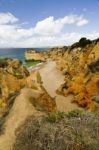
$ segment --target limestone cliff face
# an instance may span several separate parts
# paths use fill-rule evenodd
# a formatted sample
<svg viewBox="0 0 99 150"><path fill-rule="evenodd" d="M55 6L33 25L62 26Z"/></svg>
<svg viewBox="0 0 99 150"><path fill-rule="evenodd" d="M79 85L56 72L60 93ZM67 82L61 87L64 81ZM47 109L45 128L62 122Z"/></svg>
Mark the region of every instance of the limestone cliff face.
<svg viewBox="0 0 99 150"><path fill-rule="evenodd" d="M27 70L22 64L19 60L13 59L1 59L0 62L0 104L1 106L6 104L7 98L12 94L21 89L25 84L25 79L29 76L29 72Z"/></svg>
<svg viewBox="0 0 99 150"><path fill-rule="evenodd" d="M60 94L62 94L66 96L71 93L75 95L74 103L75 102L77 102L79 106L85 107L91 109L93 109L97 107L99 108L99 105L93 101L93 97L98 97L99 100L99 40L93 41L83 39L77 43L74 44L70 47L58 48L54 49L56 48L50 50L48 56L54 60L55 60L57 64L57 68L60 69L65 76L65 83L56 91Z"/></svg>
<svg viewBox="0 0 99 150"><path fill-rule="evenodd" d="M33 89L31 90L39 96L35 96L35 94L31 94L33 95L31 99L29 100L32 102L36 109L37 109L49 112L50 111L56 111L56 104L54 100L50 97L46 91L42 86L42 83L40 75L38 72L34 71L33 71L30 75L28 71L22 64L19 60L11 59L4 59L0 60L0 107L4 107L3 108L7 105L7 102L11 96L12 95L16 93L16 92L22 90L20 89L24 88Z"/></svg>
<svg viewBox="0 0 99 150"><path fill-rule="evenodd" d="M43 56L43 53L37 52L34 50L27 50L25 53L25 58L27 61L30 60L37 60L44 61L45 60Z"/></svg>

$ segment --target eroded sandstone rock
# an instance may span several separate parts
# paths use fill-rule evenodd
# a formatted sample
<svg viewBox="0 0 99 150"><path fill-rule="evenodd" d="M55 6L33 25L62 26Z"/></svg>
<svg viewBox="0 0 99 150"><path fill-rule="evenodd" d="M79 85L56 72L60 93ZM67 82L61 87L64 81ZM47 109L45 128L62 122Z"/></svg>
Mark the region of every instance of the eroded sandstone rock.
<svg viewBox="0 0 99 150"><path fill-rule="evenodd" d="M44 56L43 53L35 51L36 50L33 50L29 49L31 50L26 50L25 55L26 62L27 61L31 60L40 61L45 61L44 57L42 56Z"/></svg>
<svg viewBox="0 0 99 150"><path fill-rule="evenodd" d="M28 70L22 65L22 64L19 60L13 59L1 59L0 62L0 102L1 106L5 104L4 103L6 104L7 98L12 94L19 90L23 87L25 86L25 78L30 75L29 74Z"/></svg>
<svg viewBox="0 0 99 150"><path fill-rule="evenodd" d="M32 89L33 92L32 95L31 100L31 101L36 108L37 109L39 108L40 110L49 111L56 111L56 105L55 101L51 98L43 87L42 85L42 81L40 75L37 71L33 71L30 75L27 69L22 64L19 60L9 59L2 59L0 63L0 107L5 107L7 103L8 99L10 99L11 95L15 93L25 87L25 88ZM35 98L35 94L33 95L34 92L35 93L39 96L37 96Z"/></svg>
<svg viewBox="0 0 99 150"><path fill-rule="evenodd" d="M51 49L49 53L51 58L55 61L56 61L57 67L60 71L61 70L65 77L65 82L57 91L57 93L62 94L66 96L71 93L74 94L75 98L74 101L79 105L86 108L90 109L94 109L97 104L97 106L98 108L98 104L94 103L92 100L92 97L95 96L99 96L99 40L97 40L91 41L84 38L78 42L74 44L70 47L67 47L63 52L63 49L61 48Z"/></svg>

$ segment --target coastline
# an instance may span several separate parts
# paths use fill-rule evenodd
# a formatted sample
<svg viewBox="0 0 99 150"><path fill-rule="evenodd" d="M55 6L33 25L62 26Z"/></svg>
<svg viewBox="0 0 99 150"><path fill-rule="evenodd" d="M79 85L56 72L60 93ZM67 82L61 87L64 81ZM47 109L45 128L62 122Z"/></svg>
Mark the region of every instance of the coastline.
<svg viewBox="0 0 99 150"><path fill-rule="evenodd" d="M73 95L68 95L67 97L60 95L57 94L56 91L60 86L60 85L64 83L64 77L66 76L62 75L61 71L56 68L56 64L55 61L53 61L49 60L45 65L45 66L39 69L39 71L42 81L43 84L42 85L50 96L54 99L56 103L57 109L60 112L67 112L71 111L75 109L77 109L81 110L82 108L77 105L76 103L72 103L73 97L74 99Z"/></svg>
<svg viewBox="0 0 99 150"><path fill-rule="evenodd" d="M31 74L31 72L39 70L42 66L43 68L43 66L45 63L46 62L41 62L33 66L27 67L28 70Z"/></svg>

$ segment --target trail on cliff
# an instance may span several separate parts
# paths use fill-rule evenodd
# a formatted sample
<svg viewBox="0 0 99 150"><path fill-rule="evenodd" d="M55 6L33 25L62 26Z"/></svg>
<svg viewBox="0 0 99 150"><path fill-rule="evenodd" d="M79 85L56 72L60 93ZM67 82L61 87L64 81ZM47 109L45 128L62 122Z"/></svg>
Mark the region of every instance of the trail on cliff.
<svg viewBox="0 0 99 150"><path fill-rule="evenodd" d="M42 113L37 111L30 102L29 99L34 97L37 98L40 96L39 93L34 91L34 90L26 88L24 88L23 90L22 88L20 95L17 97L16 98L12 108L9 113L7 117L4 125L5 129L4 130L4 135L3 133L0 137L0 150L12 150L13 145L15 141L15 132L18 127L24 122L27 117L34 114L36 116L37 114L37 116L42 114Z"/></svg>
<svg viewBox="0 0 99 150"><path fill-rule="evenodd" d="M66 112L70 111L74 109L78 109L79 107L75 104L70 102L73 100L73 96L71 95L70 95L66 97L57 94L56 91L59 87L60 85L64 83L64 77L61 72L62 71L59 71L56 67L56 63L54 61L50 61L46 64L45 65L45 66L39 70L39 72L41 76L43 83L43 85L46 90L51 97L55 97L55 99L58 111L61 111Z"/></svg>
<svg viewBox="0 0 99 150"><path fill-rule="evenodd" d="M40 96L40 91L35 90L27 88L23 88L20 93L20 95L16 97L13 105L7 117L6 118L4 125L4 135L3 133L0 137L0 150L12 150L13 146L14 143L16 139L15 132L18 127L25 121L27 117L33 115L37 116L44 115L43 112L37 111L30 101L31 98L36 98L37 100ZM63 83L64 83L64 77L61 72L62 71L57 70L55 62L51 61L50 61L38 69L40 73L43 83L43 85L46 90L51 97L55 97L55 99L58 111L62 111L67 112L74 109L78 108L79 107L75 104L71 103L71 101L73 97L71 96L65 97L57 94L56 91L59 86Z"/></svg>

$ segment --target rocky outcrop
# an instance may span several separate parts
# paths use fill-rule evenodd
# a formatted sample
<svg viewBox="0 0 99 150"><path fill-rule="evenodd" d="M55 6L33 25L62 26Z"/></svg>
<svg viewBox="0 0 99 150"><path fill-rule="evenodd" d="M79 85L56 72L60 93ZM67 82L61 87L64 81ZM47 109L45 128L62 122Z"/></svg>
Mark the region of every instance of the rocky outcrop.
<svg viewBox="0 0 99 150"><path fill-rule="evenodd" d="M22 64L19 60L11 59L4 59L0 60L0 106L3 107L7 105L7 102L13 94L25 87L31 89L39 96L37 97L35 97L35 93L31 101L35 107L38 107L35 109L39 109L38 108L45 111L54 111L56 110L56 106L55 102L48 94L44 88L43 88L41 79L40 75L37 71L33 71L30 75L27 69Z"/></svg>
<svg viewBox="0 0 99 150"><path fill-rule="evenodd" d="M7 73L13 76L14 76L19 79L22 79L30 75L29 74L29 73L25 66L22 65L22 62L16 59L11 59L7 58L9 59L5 58L7 59L1 59L0 62L0 69L3 70Z"/></svg>
<svg viewBox="0 0 99 150"><path fill-rule="evenodd" d="M29 76L29 72L28 71L22 64L19 60L13 59L1 59L0 62L0 105L2 106L6 105L6 102L7 100L10 96L11 95L22 88L23 87L25 86L25 79Z"/></svg>
<svg viewBox="0 0 99 150"><path fill-rule="evenodd" d="M31 60L38 61L44 61L45 60L43 56L44 56L43 53L35 51L36 50L26 50L25 55L26 62L27 61Z"/></svg>
<svg viewBox="0 0 99 150"><path fill-rule="evenodd" d="M77 104L81 106L92 110L99 108L99 106L98 104L93 102L92 100L95 95L95 97L99 96L99 41L98 39L93 41L87 40L86 38L82 38L79 42L76 43L71 46L63 48L56 48L49 50L48 56L54 60L56 61L58 70L61 70L65 77L65 82L57 91L57 93L62 94L66 96L71 93L75 96L74 102L79 103Z"/></svg>
<svg viewBox="0 0 99 150"><path fill-rule="evenodd" d="M13 145L16 139L15 132L16 134L16 129L25 121L27 117L33 115L36 117L45 115L49 112L56 112L57 110L55 101L51 98L43 87L42 85L42 81L39 72L35 71L33 71L30 75L28 71L25 67L24 68L20 61L11 59L2 59L0 65L0 150L11 150L11 148Z"/></svg>

